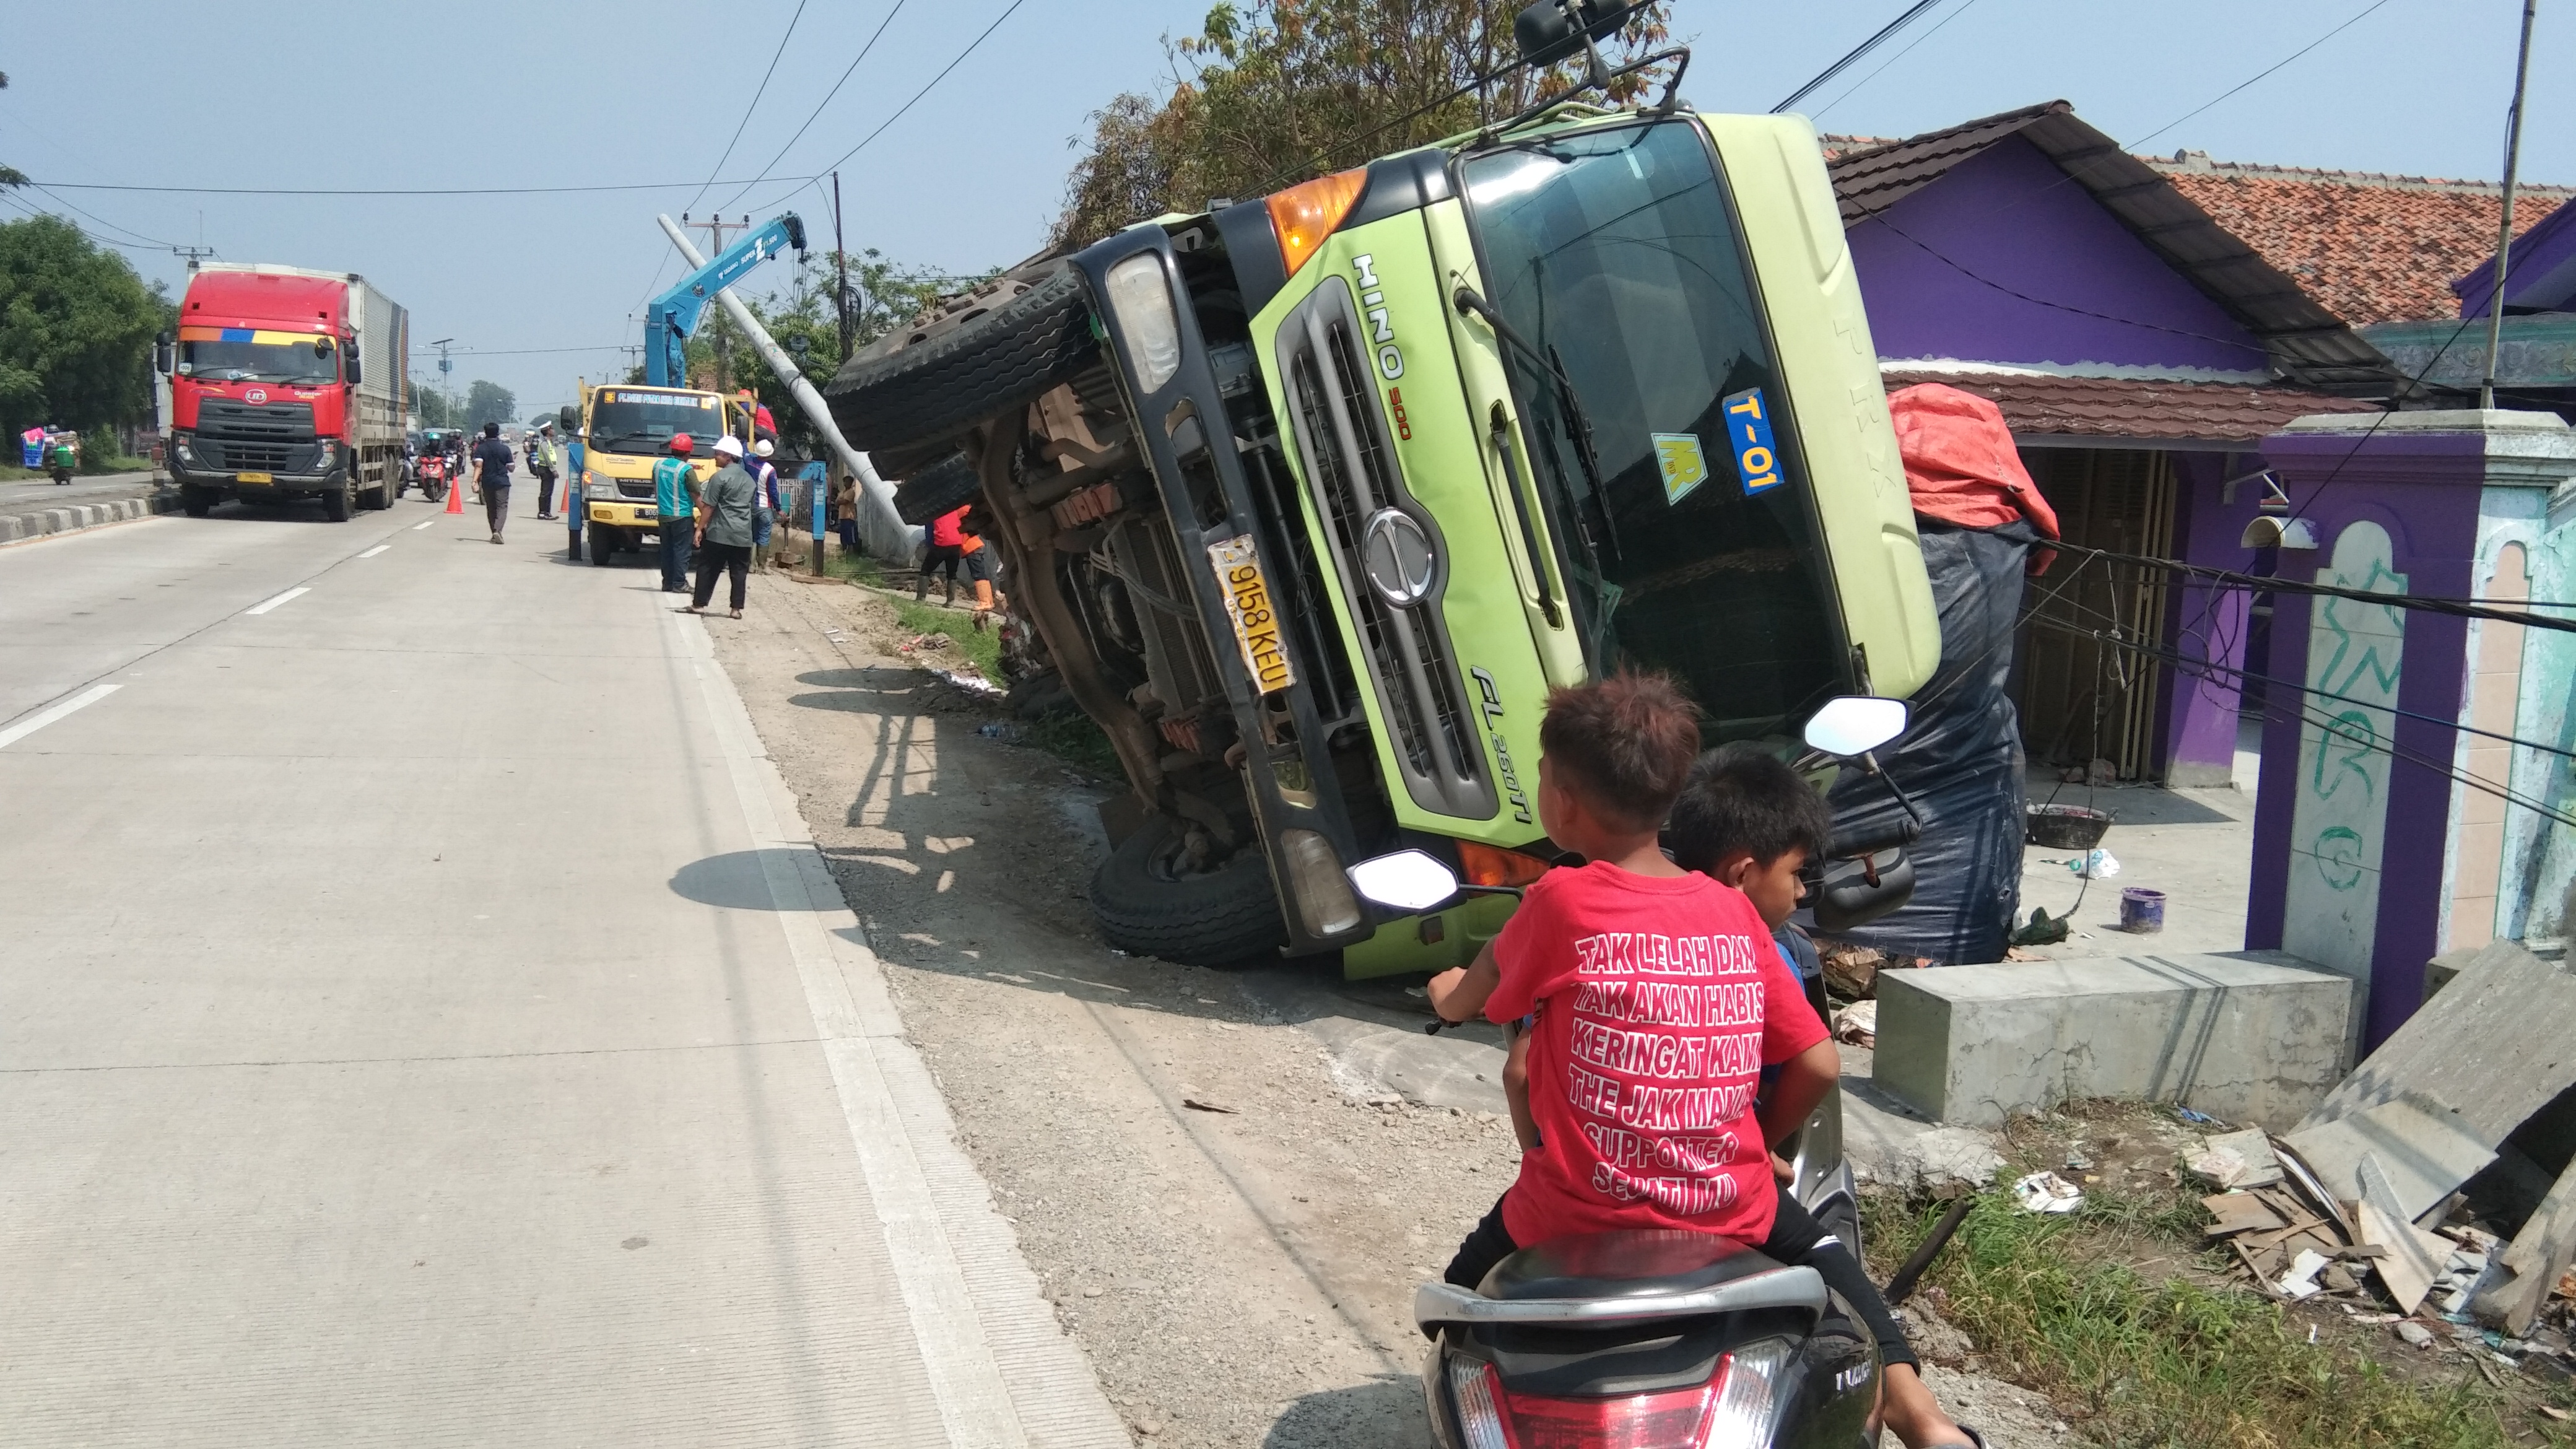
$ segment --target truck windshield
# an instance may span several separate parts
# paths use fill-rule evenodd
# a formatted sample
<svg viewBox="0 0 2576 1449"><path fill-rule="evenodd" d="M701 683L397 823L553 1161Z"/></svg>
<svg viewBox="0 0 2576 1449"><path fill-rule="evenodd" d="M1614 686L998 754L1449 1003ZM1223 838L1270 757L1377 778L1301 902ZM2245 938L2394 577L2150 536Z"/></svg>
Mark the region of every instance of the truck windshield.
<svg viewBox="0 0 2576 1449"><path fill-rule="evenodd" d="M639 390L603 389L594 395L588 422L588 446L608 453L658 455L674 434L690 433L703 451L720 431L718 399L712 395L647 392Z"/></svg>
<svg viewBox="0 0 2576 1449"><path fill-rule="evenodd" d="M195 378L222 381L255 381L296 384L328 384L338 379L339 356L336 346L317 354L313 342L276 343L241 340L197 340L181 342L177 370Z"/></svg>
<svg viewBox="0 0 2576 1449"><path fill-rule="evenodd" d="M1693 693L1721 739L1778 733L1842 687L1841 632L1811 497L1731 208L1711 150L1692 122L1677 119L1521 142L1467 158L1461 169L1491 302L1536 353L1505 348L1580 632L1596 672L1624 665L1670 671ZM1770 423L1778 456L1770 481L1738 473L1727 408L1743 408L1749 391ZM1577 432L1587 422L1601 486L1593 490Z"/></svg>

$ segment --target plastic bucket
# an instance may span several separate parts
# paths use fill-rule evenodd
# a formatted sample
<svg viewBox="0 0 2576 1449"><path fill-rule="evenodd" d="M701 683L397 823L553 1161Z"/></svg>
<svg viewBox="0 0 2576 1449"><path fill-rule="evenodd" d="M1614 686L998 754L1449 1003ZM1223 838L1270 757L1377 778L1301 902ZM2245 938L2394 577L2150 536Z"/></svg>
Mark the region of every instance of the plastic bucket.
<svg viewBox="0 0 2576 1449"><path fill-rule="evenodd" d="M2141 887L2123 889L2120 905L2120 929L2135 934L2159 933L2163 928L2166 897L2162 891Z"/></svg>

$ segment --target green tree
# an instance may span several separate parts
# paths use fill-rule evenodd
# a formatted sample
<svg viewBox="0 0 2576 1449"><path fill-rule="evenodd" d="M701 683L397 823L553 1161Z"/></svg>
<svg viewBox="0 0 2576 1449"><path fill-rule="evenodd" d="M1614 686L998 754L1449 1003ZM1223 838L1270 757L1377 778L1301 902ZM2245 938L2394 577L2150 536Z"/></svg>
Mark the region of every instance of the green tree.
<svg viewBox="0 0 2576 1449"><path fill-rule="evenodd" d="M36 423L54 423L80 430L103 429L145 417L151 405L150 354L155 334L167 325L172 307L157 288L147 287L121 255L94 245L73 224L51 215L0 224L0 436L11 436Z"/></svg>
<svg viewBox="0 0 2576 1449"><path fill-rule="evenodd" d="M512 391L483 379L476 379L470 384L463 410L463 426L477 430L487 423L499 423L506 427L517 424L517 403Z"/></svg>
<svg viewBox="0 0 2576 1449"><path fill-rule="evenodd" d="M1492 76L1514 57L1513 22L1521 0L1222 0L1209 11L1200 34L1165 43L1175 74L1168 94L1121 94L1095 114L1087 148L1071 175L1054 240L1078 246L1164 211L1197 211L1215 197L1252 198L1302 179L1468 130L1570 90L1580 77L1579 64ZM1666 3L1644 5L1603 52L1615 67L1666 40ZM1640 73L1613 85L1614 101L1634 96L1652 77Z"/></svg>

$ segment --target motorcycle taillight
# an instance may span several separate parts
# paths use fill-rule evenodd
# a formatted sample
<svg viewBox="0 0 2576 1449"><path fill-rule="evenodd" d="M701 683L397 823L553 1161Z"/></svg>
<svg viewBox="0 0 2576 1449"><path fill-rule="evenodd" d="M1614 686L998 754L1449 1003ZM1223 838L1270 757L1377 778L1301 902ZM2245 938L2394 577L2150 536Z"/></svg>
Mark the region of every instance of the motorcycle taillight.
<svg viewBox="0 0 2576 1449"><path fill-rule="evenodd" d="M1515 1394L1502 1385L1489 1366L1452 1363L1453 1388L1461 1367L1472 1367L1502 1408L1495 1437L1487 1442L1468 1429L1470 1449L1580 1449L1760 1449L1770 1441L1777 1376L1786 1359L1786 1344L1772 1343L1741 1350L1722 1359L1713 1380L1690 1388L1612 1397L1557 1398ZM1459 1392L1462 1420L1466 1420L1467 1394Z"/></svg>

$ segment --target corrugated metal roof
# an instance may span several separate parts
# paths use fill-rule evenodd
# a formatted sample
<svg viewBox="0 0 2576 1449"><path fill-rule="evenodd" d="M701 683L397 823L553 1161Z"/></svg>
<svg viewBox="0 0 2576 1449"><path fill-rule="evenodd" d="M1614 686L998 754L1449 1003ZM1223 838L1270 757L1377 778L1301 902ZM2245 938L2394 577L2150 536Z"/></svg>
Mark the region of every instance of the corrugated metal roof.
<svg viewBox="0 0 2576 1449"><path fill-rule="evenodd" d="M2037 148L2162 259L2265 342L2276 370L2305 388L2353 395L2384 395L2404 382L2383 357L2344 322L2179 191L2162 174L2074 115L2070 104L2060 99L1843 155L1828 161L1847 228L1865 223L2000 141L2017 135Z"/></svg>

